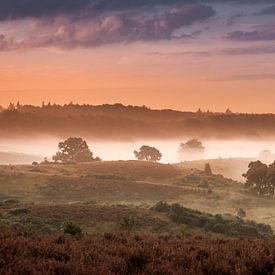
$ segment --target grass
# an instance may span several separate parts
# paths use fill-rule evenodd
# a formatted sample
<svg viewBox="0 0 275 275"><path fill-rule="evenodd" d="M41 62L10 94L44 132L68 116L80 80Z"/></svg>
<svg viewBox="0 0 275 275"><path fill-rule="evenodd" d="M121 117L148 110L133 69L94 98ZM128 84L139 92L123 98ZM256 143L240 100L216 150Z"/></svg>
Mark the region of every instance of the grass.
<svg viewBox="0 0 275 275"><path fill-rule="evenodd" d="M266 199L253 196L244 192L243 184L219 175L208 175L196 169L190 170L181 168L171 165L158 164L134 161L119 161L115 162L101 162L66 165L6 166L0 166L0 202L6 200L18 200L21 204L50 205L73 205L78 204L83 206L97 203L99 205L125 204L132 205L152 205L160 201L166 201L170 203L179 203L189 208L196 209L214 214L221 213L227 213L235 216L241 207L246 213L246 218L262 223L268 223L275 229L275 203L273 199Z"/></svg>

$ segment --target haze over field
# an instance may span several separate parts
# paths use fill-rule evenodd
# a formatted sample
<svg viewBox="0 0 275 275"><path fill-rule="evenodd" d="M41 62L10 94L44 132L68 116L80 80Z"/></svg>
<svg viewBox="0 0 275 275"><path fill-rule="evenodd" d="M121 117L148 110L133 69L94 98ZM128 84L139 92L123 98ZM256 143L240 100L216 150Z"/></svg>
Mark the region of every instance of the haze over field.
<svg viewBox="0 0 275 275"><path fill-rule="evenodd" d="M185 160L184 156L180 156L178 152L179 144L186 141L186 140L138 140L134 142L120 142L114 141L104 142L96 140L91 140L87 139L88 144L96 156L100 156L104 160L127 160L135 158L133 152L144 144L155 146L160 150L163 156L161 160L162 163L175 163ZM275 141L254 140L202 140L205 147L205 153L203 159L232 158L244 158L253 159L257 158L262 151L266 149L275 152ZM41 156L47 157L50 159L56 153L58 144L61 140L55 137L45 137L32 139L28 138L24 139L0 139L0 151L7 152L15 152ZM32 163L30 159L27 163Z"/></svg>

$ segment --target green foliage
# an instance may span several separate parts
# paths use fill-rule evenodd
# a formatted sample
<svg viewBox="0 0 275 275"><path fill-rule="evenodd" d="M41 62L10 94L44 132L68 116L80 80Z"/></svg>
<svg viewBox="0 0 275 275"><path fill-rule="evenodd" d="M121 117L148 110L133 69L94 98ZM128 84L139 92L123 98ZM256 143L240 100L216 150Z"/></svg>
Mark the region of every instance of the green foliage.
<svg viewBox="0 0 275 275"><path fill-rule="evenodd" d="M229 215L224 215L218 214L214 215L187 208L184 207L177 203L170 205L162 202L158 202L153 208L155 211L164 212L168 215L171 221L180 224L184 224L189 226L193 228L199 228L211 232L216 233L223 234L227 236L232 236L236 237L238 236L249 237L264 238L268 237L269 238L273 236L273 231L269 225L261 224L257 223L253 221L246 221L240 218Z"/></svg>
<svg viewBox="0 0 275 275"><path fill-rule="evenodd" d="M165 213L169 212L171 208L169 204L166 202L161 201L157 203L152 207L150 208L153 210L159 212Z"/></svg>
<svg viewBox="0 0 275 275"><path fill-rule="evenodd" d="M81 237L83 236L83 232L81 228L77 225L71 222L69 222L65 224L64 228L64 232L65 234L69 234L77 237Z"/></svg>
<svg viewBox="0 0 275 275"><path fill-rule="evenodd" d="M144 145L138 150L140 151L134 151L135 157L139 160L145 160L151 162L156 162L161 160L162 155L159 150L153 147L147 146L148 145Z"/></svg>
<svg viewBox="0 0 275 275"><path fill-rule="evenodd" d="M253 193L259 196L274 196L275 188L275 162L272 164L268 166L269 165L264 164L260 161L250 162L248 172L242 175L247 179L247 180L245 184L245 188L249 190Z"/></svg>

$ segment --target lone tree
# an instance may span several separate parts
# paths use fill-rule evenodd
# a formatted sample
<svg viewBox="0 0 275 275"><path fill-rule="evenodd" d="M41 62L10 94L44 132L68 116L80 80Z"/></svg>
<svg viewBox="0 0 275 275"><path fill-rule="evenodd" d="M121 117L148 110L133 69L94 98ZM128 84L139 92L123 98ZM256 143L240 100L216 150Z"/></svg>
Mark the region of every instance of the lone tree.
<svg viewBox="0 0 275 275"><path fill-rule="evenodd" d="M246 174L242 174L247 180L244 187L250 190L255 194L261 196L274 196L275 184L275 162L272 164L268 166L260 161L256 161L249 164L249 168Z"/></svg>
<svg viewBox="0 0 275 275"><path fill-rule="evenodd" d="M196 139L191 139L185 143L181 143L179 147L178 153L180 154L183 159L188 160L202 159L204 156L205 147L201 144L203 143Z"/></svg>
<svg viewBox="0 0 275 275"><path fill-rule="evenodd" d="M144 145L138 150L140 151L134 151L135 157L139 160L143 160L151 162L156 162L161 160L162 155L159 150L153 147L147 146L148 145Z"/></svg>
<svg viewBox="0 0 275 275"><path fill-rule="evenodd" d="M65 142L60 142L58 146L59 150L56 154L56 155L52 157L55 162L60 162L64 163L73 162L86 162L97 161L101 160L98 158L94 158L92 153L89 148L86 142L86 141L81 138L73 137L71 137L64 141Z"/></svg>

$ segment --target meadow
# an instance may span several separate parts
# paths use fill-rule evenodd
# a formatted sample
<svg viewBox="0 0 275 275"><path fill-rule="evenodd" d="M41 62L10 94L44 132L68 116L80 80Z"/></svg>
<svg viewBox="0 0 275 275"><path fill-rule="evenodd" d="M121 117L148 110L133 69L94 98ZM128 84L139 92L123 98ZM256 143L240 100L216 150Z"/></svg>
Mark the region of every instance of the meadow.
<svg viewBox="0 0 275 275"><path fill-rule="evenodd" d="M98 161L100 162L61 164L46 163L42 164L0 166L0 226L1 230L0 271L5 274L19 274L22 269L27 275L34 271L43 274L98 274L137 273L174 274L185 272L192 274L257 274L260 269L265 275L274 267L274 254L275 202L272 198L260 198L246 191L242 182L227 178L219 174L210 174L199 169L187 167L187 163L174 165L135 161Z"/></svg>

